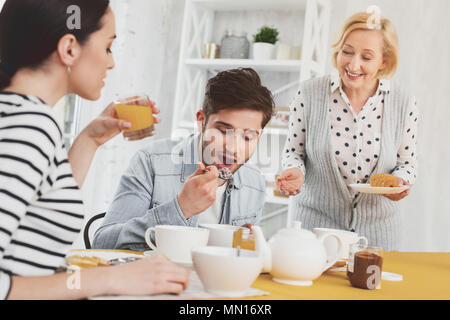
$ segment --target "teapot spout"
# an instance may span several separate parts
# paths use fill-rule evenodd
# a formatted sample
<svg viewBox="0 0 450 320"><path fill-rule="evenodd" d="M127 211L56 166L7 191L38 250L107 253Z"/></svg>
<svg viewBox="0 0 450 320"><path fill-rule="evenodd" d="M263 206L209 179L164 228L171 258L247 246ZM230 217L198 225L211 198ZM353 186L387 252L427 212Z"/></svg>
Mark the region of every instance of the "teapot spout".
<svg viewBox="0 0 450 320"><path fill-rule="evenodd" d="M272 269L272 256L270 248L267 243L264 236L262 229L258 226L252 226L252 230L254 234L255 240L255 251L259 252L264 258L263 272L270 272Z"/></svg>

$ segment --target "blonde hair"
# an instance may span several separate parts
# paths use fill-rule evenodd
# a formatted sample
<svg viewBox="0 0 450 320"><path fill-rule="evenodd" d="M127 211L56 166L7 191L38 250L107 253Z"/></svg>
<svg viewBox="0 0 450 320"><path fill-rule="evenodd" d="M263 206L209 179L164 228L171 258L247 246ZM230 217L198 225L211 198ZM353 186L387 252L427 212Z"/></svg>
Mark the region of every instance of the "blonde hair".
<svg viewBox="0 0 450 320"><path fill-rule="evenodd" d="M391 21L386 18L381 16L374 27L372 20L374 16L372 13L361 12L353 15L347 20L338 35L337 40L332 46L333 51L332 54L332 60L333 64L337 69L337 57L339 52L342 48L346 39L351 32L355 30L378 30L382 35L384 40L383 53L383 58L386 63L386 67L378 72L377 77L379 79L393 76L398 66L398 36L395 27Z"/></svg>

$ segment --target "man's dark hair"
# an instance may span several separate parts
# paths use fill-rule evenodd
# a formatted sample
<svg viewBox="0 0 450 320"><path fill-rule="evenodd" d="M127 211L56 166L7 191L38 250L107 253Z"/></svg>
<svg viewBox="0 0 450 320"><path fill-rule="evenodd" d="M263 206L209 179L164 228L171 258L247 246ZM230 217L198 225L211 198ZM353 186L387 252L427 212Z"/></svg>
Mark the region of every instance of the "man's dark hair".
<svg viewBox="0 0 450 320"><path fill-rule="evenodd" d="M275 105L272 94L266 87L262 86L260 78L256 72L250 68L241 68L221 72L209 80L206 87L205 97L202 109L205 114L207 123L210 115L217 114L220 110L235 109L249 109L263 112L263 117L262 128L264 128L273 116Z"/></svg>

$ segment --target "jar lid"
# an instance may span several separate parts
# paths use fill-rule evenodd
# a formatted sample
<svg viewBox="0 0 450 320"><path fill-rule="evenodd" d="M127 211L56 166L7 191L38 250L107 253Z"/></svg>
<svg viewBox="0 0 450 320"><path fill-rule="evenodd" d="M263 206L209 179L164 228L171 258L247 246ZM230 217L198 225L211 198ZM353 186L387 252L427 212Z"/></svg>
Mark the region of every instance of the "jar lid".
<svg viewBox="0 0 450 320"><path fill-rule="evenodd" d="M245 37L247 36L247 32L240 30L242 31L232 30L231 33L232 36L241 37Z"/></svg>

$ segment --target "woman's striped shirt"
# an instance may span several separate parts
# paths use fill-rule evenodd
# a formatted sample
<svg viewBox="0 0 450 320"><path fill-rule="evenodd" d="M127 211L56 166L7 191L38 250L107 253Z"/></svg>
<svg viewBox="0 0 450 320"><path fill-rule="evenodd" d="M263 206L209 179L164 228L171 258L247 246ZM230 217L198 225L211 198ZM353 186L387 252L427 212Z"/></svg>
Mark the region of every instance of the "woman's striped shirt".
<svg viewBox="0 0 450 320"><path fill-rule="evenodd" d="M0 298L7 298L11 287L11 275L30 276L49 275L54 273L57 268L63 264L64 257L81 230L83 222L83 206L81 193L73 176L66 149L63 144L63 135L60 127L57 123L52 109L41 100L33 96L4 92L0 92Z"/></svg>

